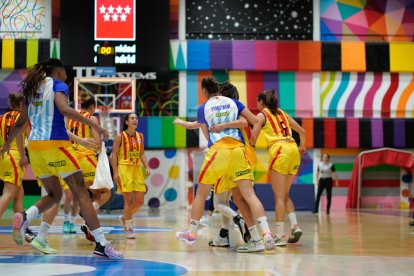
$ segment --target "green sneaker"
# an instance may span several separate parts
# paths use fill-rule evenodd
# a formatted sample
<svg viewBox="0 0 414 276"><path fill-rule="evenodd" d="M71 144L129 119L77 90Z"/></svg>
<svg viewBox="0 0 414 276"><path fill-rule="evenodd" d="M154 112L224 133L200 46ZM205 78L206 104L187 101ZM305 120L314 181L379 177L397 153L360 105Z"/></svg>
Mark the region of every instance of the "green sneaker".
<svg viewBox="0 0 414 276"><path fill-rule="evenodd" d="M74 223L69 223L69 233L74 234L76 234L77 233Z"/></svg>
<svg viewBox="0 0 414 276"><path fill-rule="evenodd" d="M31 247L37 250L46 254L56 254L57 252L58 251L48 246L47 240L42 240L37 237L33 239L33 240L30 244Z"/></svg>
<svg viewBox="0 0 414 276"><path fill-rule="evenodd" d="M249 242L237 248L237 252L242 253L243 253L262 252L263 250L264 252L265 248L262 241L249 241Z"/></svg>
<svg viewBox="0 0 414 276"><path fill-rule="evenodd" d="M70 222L68 221L64 221L64 223L62 229L62 233L71 233L71 229Z"/></svg>

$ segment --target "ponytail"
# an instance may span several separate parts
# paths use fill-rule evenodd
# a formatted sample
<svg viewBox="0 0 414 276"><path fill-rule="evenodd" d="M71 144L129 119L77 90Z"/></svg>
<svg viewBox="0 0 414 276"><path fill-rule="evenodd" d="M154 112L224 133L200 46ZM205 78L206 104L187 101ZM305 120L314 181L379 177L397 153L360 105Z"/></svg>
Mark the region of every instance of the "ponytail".
<svg viewBox="0 0 414 276"><path fill-rule="evenodd" d="M276 93L274 89L270 89L265 91L258 95L257 100L257 101L261 101L264 103L265 107L269 109L273 115L279 114L280 112L278 108L279 108L279 100L276 95Z"/></svg>

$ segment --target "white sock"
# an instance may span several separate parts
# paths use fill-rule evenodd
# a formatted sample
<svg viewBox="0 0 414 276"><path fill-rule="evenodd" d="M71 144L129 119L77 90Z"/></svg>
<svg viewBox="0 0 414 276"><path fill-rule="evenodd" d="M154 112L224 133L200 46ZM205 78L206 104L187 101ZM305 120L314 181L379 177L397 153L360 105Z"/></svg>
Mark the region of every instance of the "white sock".
<svg viewBox="0 0 414 276"><path fill-rule="evenodd" d="M47 236L48 232L49 229L51 225L46 222L43 222L42 220L39 231L37 235L37 239L38 238L42 240L45 240Z"/></svg>
<svg viewBox="0 0 414 276"><path fill-rule="evenodd" d="M284 229L284 222L276 222L276 235L279 237L283 236L285 234Z"/></svg>
<svg viewBox="0 0 414 276"><path fill-rule="evenodd" d="M94 201L93 203L92 201L92 204L95 210L98 210L100 206L98 202Z"/></svg>
<svg viewBox="0 0 414 276"><path fill-rule="evenodd" d="M196 234L198 229L199 222L198 220L190 219L190 223L189 230L187 230L191 233Z"/></svg>
<svg viewBox="0 0 414 276"><path fill-rule="evenodd" d="M125 220L125 227L127 228L131 228L132 230L132 219L128 220Z"/></svg>
<svg viewBox="0 0 414 276"><path fill-rule="evenodd" d="M94 237L96 241L97 242L101 244L102 246L106 246L107 240L105 238L101 227L100 227L96 229L91 231L91 233Z"/></svg>
<svg viewBox="0 0 414 276"><path fill-rule="evenodd" d="M294 226L298 224L297 221L296 215L295 212L292 212L288 214L288 217L290 221L291 227L292 230Z"/></svg>
<svg viewBox="0 0 414 276"><path fill-rule="evenodd" d="M39 212L38 208L35 206L31 206L26 212L26 218L28 222L29 222L38 216Z"/></svg>
<svg viewBox="0 0 414 276"><path fill-rule="evenodd" d="M69 214L64 213L64 221L69 221L70 223L70 214L68 213Z"/></svg>
<svg viewBox="0 0 414 276"><path fill-rule="evenodd" d="M222 222L222 228L225 229L229 229L230 221L230 219L229 218L225 216L221 216Z"/></svg>
<svg viewBox="0 0 414 276"><path fill-rule="evenodd" d="M256 225L254 225L248 228L252 238L254 242L260 241L261 239L257 229Z"/></svg>
<svg viewBox="0 0 414 276"><path fill-rule="evenodd" d="M263 216L259 218L258 217L257 221L261 229L263 235L270 233L269 224L268 226L267 217L265 216Z"/></svg>
<svg viewBox="0 0 414 276"><path fill-rule="evenodd" d="M70 218L70 223L74 223L76 218L76 215L71 215Z"/></svg>

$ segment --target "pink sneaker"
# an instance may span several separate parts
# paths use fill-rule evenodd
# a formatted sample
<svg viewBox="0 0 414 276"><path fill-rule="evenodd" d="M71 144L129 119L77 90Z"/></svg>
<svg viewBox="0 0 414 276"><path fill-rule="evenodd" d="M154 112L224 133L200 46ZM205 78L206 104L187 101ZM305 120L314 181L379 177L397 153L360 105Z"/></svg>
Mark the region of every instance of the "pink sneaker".
<svg viewBox="0 0 414 276"><path fill-rule="evenodd" d="M275 242L273 238L271 233L266 233L268 234L265 234L263 238L264 244L266 250L271 250L275 248Z"/></svg>
<svg viewBox="0 0 414 276"><path fill-rule="evenodd" d="M180 232L176 232L176 236L180 241L184 241L186 244L191 245L195 244L196 240L196 239L195 235L188 232L188 230L184 230Z"/></svg>
<svg viewBox="0 0 414 276"><path fill-rule="evenodd" d="M100 257L105 257L114 260L119 260L124 258L123 254L117 251L113 248L109 242L107 242L106 246L102 246L100 243L96 243L96 245L95 249L93 253L94 255Z"/></svg>
<svg viewBox="0 0 414 276"><path fill-rule="evenodd" d="M125 230L125 234L127 239L135 239L135 234L133 229L131 228L126 228Z"/></svg>

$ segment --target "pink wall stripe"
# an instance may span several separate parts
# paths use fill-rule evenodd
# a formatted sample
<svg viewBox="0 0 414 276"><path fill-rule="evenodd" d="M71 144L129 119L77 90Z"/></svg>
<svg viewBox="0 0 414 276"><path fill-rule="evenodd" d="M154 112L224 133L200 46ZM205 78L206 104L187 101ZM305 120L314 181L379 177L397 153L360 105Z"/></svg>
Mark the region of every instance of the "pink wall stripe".
<svg viewBox="0 0 414 276"><path fill-rule="evenodd" d="M374 97L376 93L380 87L382 83L382 79L383 73L381 72L375 72L374 74L374 78L372 86L371 86L366 95L364 101L363 113L363 117L373 117L373 105Z"/></svg>
<svg viewBox="0 0 414 276"><path fill-rule="evenodd" d="M255 60L255 69L257 70L272 71L277 71L277 44L276 42L264 41L256 41L255 46L256 59Z"/></svg>
<svg viewBox="0 0 414 276"><path fill-rule="evenodd" d="M347 147L350 148L359 148L359 119L355 118L348 118L346 119L347 125Z"/></svg>
<svg viewBox="0 0 414 276"><path fill-rule="evenodd" d="M312 74L308 73L302 73L296 72L295 77L295 106L296 111L295 112L295 116L302 117L313 117L313 103L312 78Z"/></svg>

